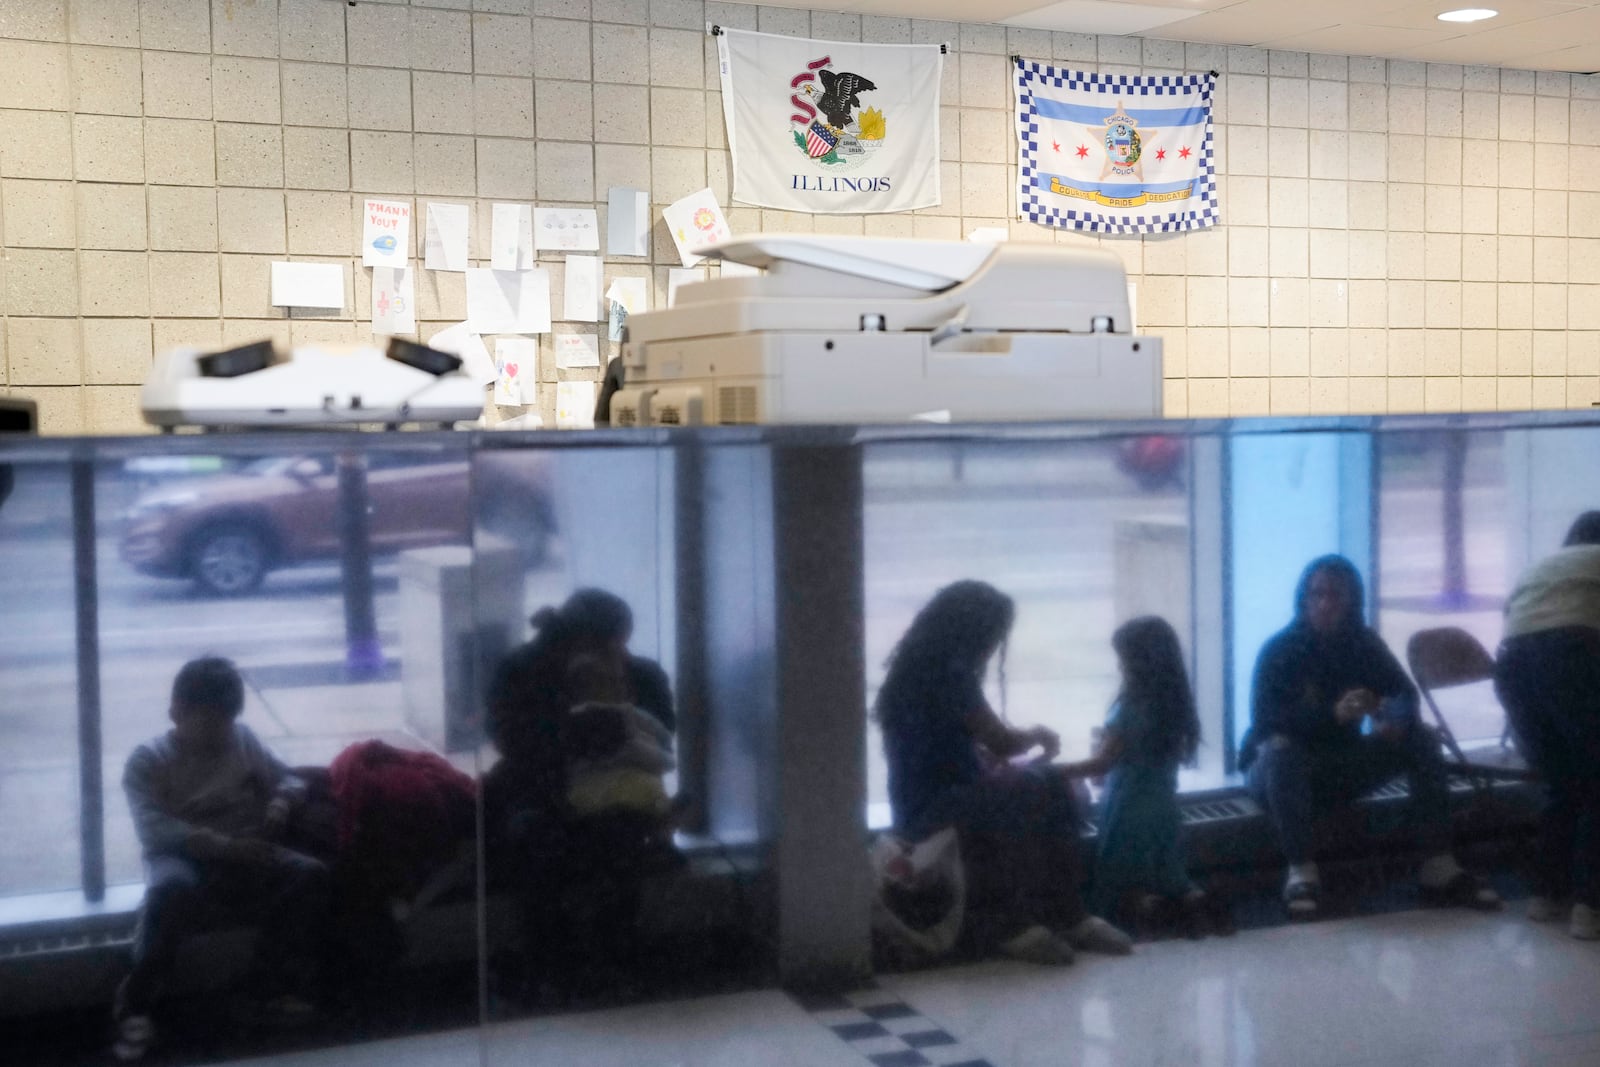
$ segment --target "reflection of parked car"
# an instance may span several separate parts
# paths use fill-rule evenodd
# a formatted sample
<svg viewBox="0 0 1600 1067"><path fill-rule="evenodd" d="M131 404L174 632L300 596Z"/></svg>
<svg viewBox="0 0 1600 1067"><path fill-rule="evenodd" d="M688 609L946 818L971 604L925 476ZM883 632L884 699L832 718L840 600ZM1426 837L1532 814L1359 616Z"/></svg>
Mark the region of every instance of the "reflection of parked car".
<svg viewBox="0 0 1600 1067"><path fill-rule="evenodd" d="M337 558L341 550L338 521L339 475L332 455L300 455L259 460L234 472L182 480L144 493L128 509L121 545L122 558L144 574L193 579L200 588L219 595L240 595L254 590L270 570L304 561ZM367 454L368 515L372 551L377 554L430 545L470 542L473 527L469 491L473 487L467 461L428 454L378 452ZM555 528L547 465L528 456L526 462L480 468L476 488L482 527L522 546L530 563L542 562Z"/></svg>

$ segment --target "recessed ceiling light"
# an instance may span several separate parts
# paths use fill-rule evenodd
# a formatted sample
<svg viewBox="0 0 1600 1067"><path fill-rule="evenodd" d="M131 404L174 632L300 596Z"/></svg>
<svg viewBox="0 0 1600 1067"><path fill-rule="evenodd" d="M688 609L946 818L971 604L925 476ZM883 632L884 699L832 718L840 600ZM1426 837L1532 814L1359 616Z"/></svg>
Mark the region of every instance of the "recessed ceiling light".
<svg viewBox="0 0 1600 1067"><path fill-rule="evenodd" d="M1499 14L1497 10L1484 8L1464 8L1444 12L1437 15L1437 19L1441 21L1465 23L1474 22L1495 17Z"/></svg>

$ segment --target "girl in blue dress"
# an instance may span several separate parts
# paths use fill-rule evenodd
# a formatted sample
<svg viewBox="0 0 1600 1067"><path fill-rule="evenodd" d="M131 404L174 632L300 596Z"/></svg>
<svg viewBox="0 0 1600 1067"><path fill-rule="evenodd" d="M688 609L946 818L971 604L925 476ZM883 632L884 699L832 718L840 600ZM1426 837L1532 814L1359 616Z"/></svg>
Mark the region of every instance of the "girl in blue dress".
<svg viewBox="0 0 1600 1067"><path fill-rule="evenodd" d="M1111 709L1094 757L1070 769L1068 774L1107 778L1102 802L1091 910L1107 918L1127 914L1147 919L1165 902L1179 906L1190 934L1203 932L1205 895L1189 878L1179 840L1180 817L1177 801L1178 765L1193 761L1202 734L1177 636L1166 620L1148 615L1128 622L1115 631L1112 642L1119 661L1123 684Z"/></svg>

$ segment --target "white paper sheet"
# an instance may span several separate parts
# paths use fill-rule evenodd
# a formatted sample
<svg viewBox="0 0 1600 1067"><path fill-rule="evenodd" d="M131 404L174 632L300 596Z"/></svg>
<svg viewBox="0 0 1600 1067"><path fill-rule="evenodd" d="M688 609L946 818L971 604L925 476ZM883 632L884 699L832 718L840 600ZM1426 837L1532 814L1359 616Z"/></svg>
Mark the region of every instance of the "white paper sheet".
<svg viewBox="0 0 1600 1067"><path fill-rule="evenodd" d="M599 366L599 339L597 335L589 333L563 334L554 336L557 365L558 369L568 369Z"/></svg>
<svg viewBox="0 0 1600 1067"><path fill-rule="evenodd" d="M374 267L404 267L409 262L411 207L409 202L369 199L364 202L362 247L363 251L363 265Z"/></svg>
<svg viewBox="0 0 1600 1067"><path fill-rule="evenodd" d="M594 322L599 318L600 272L601 261L598 257L568 255L565 260L564 301L563 318L571 321Z"/></svg>
<svg viewBox="0 0 1600 1067"><path fill-rule="evenodd" d="M1009 241L1009 230L1004 227L977 227L968 234L968 241L976 243L997 243Z"/></svg>
<svg viewBox="0 0 1600 1067"><path fill-rule="evenodd" d="M684 267L694 267L704 257L694 254L694 249L730 239L731 231L712 191L707 187L664 208L663 216L675 242Z"/></svg>
<svg viewBox="0 0 1600 1067"><path fill-rule="evenodd" d="M649 254L649 235L651 224L647 192L626 187L609 187L607 227L607 255L645 256Z"/></svg>
<svg viewBox="0 0 1600 1067"><path fill-rule="evenodd" d="M538 340L530 338L501 338L495 342L496 363L499 373L496 385L495 400L497 404L518 406L536 403Z"/></svg>
<svg viewBox="0 0 1600 1067"><path fill-rule="evenodd" d="M371 296L372 330L375 336L391 336L397 334L415 334L416 328L414 285L415 274L412 269L373 268Z"/></svg>
<svg viewBox="0 0 1600 1067"><path fill-rule="evenodd" d="M285 262L273 262L270 269L270 304L281 307L304 307L343 310L345 301L345 287L344 266L340 264Z"/></svg>
<svg viewBox="0 0 1600 1067"><path fill-rule="evenodd" d="M498 369L479 336L471 332L469 322L460 322L436 334L426 343L440 351L459 356L463 361L463 372L479 385L487 385L495 381Z"/></svg>
<svg viewBox="0 0 1600 1067"><path fill-rule="evenodd" d="M705 275L701 270L694 268L670 268L668 276L667 307L676 307L676 300L679 289L683 286L705 280Z"/></svg>
<svg viewBox="0 0 1600 1067"><path fill-rule="evenodd" d="M595 383L590 381L565 381L557 383L556 410L556 424L559 429L583 429L592 428L595 403Z"/></svg>
<svg viewBox="0 0 1600 1067"><path fill-rule="evenodd" d="M428 202L426 212L426 221L424 267L430 270L464 272L468 266L469 209L467 205Z"/></svg>
<svg viewBox="0 0 1600 1067"><path fill-rule="evenodd" d="M472 331L481 334L549 332L550 327L549 277L547 270L507 271L469 269L466 273L468 318Z"/></svg>
<svg viewBox="0 0 1600 1067"><path fill-rule="evenodd" d="M524 204L492 204L491 245L491 269L507 271L533 268L535 261L534 256L531 206Z"/></svg>
<svg viewBox="0 0 1600 1067"><path fill-rule="evenodd" d="M599 247L597 212L593 209L535 208L533 221L534 231L534 248L541 249L584 251L597 251Z"/></svg>
<svg viewBox="0 0 1600 1067"><path fill-rule="evenodd" d="M720 260L720 276L724 278L741 277L751 277L763 275L763 271L759 268L728 260Z"/></svg>
<svg viewBox="0 0 1600 1067"><path fill-rule="evenodd" d="M613 341L621 341L622 330L629 314L646 310L648 306L647 279L634 277L619 277L614 279L606 294L609 305L609 317L608 338Z"/></svg>

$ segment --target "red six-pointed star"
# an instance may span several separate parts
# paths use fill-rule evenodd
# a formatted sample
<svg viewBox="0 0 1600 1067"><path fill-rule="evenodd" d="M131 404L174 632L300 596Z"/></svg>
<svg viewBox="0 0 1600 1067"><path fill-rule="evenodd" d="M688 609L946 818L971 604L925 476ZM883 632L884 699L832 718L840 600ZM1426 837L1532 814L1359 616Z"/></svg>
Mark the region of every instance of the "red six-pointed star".
<svg viewBox="0 0 1600 1067"><path fill-rule="evenodd" d="M1191 148L1185 146L1180 149L1180 157L1186 159L1188 158L1191 153Z"/></svg>
<svg viewBox="0 0 1600 1067"><path fill-rule="evenodd" d="M1088 154L1089 150L1087 146L1079 145L1076 150L1077 156L1080 158L1086 158Z"/></svg>
<svg viewBox="0 0 1600 1067"><path fill-rule="evenodd" d="M1052 146L1054 151L1059 153L1061 149L1060 148L1059 142L1053 141Z"/></svg>
<svg viewBox="0 0 1600 1067"><path fill-rule="evenodd" d="M1164 148L1158 148L1156 152L1156 160L1164 160L1166 151Z"/></svg>

